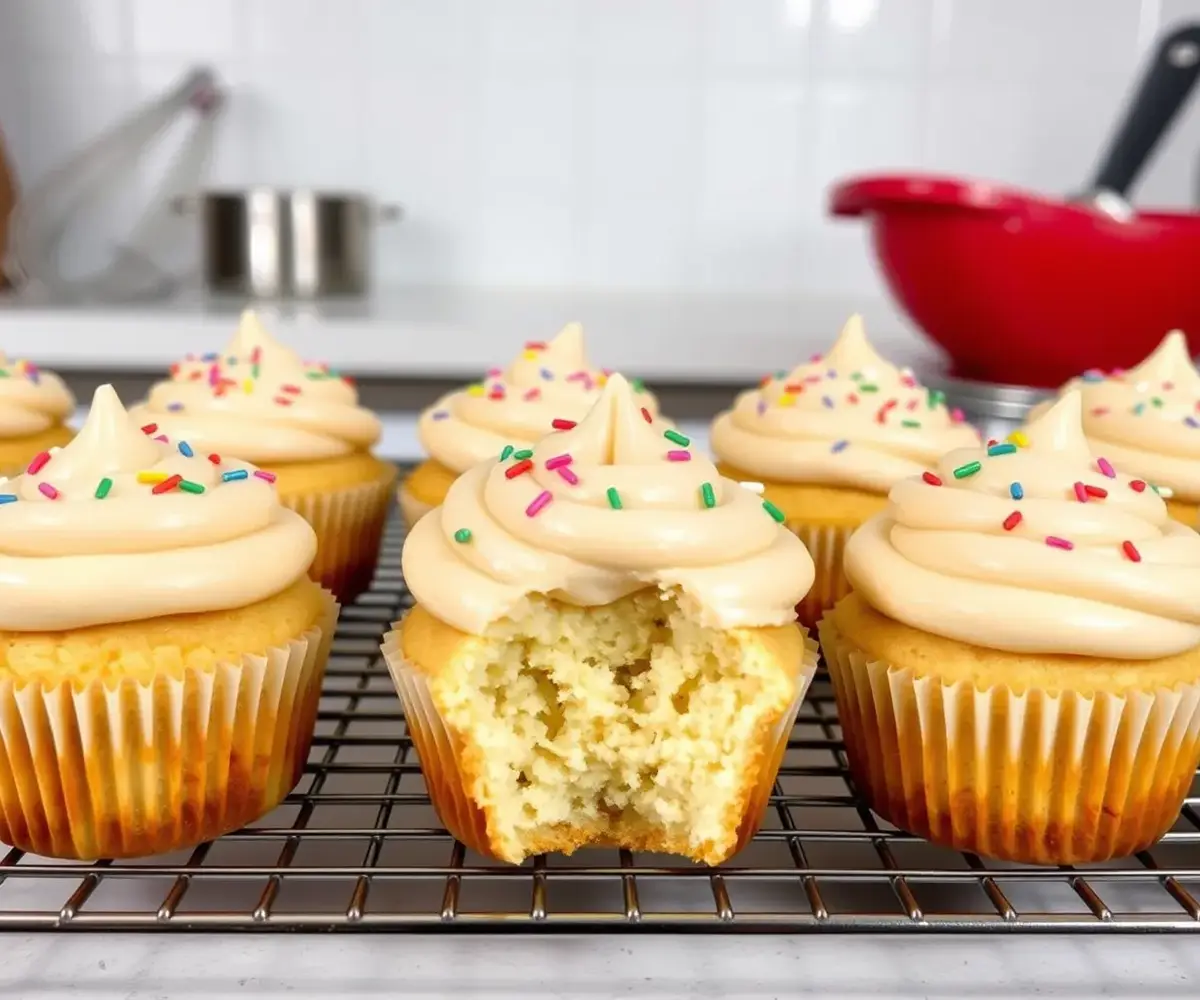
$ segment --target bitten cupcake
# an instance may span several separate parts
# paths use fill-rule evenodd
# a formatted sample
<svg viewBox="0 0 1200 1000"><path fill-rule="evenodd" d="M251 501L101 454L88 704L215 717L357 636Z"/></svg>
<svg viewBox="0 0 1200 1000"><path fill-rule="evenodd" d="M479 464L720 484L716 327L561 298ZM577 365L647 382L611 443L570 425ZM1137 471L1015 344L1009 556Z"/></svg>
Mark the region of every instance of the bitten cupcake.
<svg viewBox="0 0 1200 1000"><path fill-rule="evenodd" d="M978 443L978 436L957 411L948 410L942 392L922 388L910 373L887 362L868 344L860 316L852 316L829 352L789 371L766 377L759 388L740 394L731 410L717 416L710 435L721 473L735 480L762 482L764 496L783 512L787 526L805 542L816 565L816 583L798 609L801 621L811 625L848 590L841 560L850 532L885 507L888 490L902 479L930 468L946 450Z"/></svg>
<svg viewBox="0 0 1200 1000"><path fill-rule="evenodd" d="M398 470L369 451L382 434L379 418L358 405L354 385L323 365L304 361L269 335L253 312L247 310L231 343L221 352L188 359L172 367L170 380L154 385L146 402L133 409L141 423L185 441L201 455L230 456L271 466L280 502L301 514L317 532L318 548L310 575L347 602L370 586Z"/></svg>
<svg viewBox="0 0 1200 1000"><path fill-rule="evenodd" d="M300 516L280 506L267 474L241 461L211 462L180 442L141 432L109 386L102 386L79 435L37 468L0 486L0 840L33 853L68 858L144 856L195 845L252 821L277 805L298 780L307 756L337 608L332 596L305 576L316 547L313 531Z"/></svg>
<svg viewBox="0 0 1200 1000"><path fill-rule="evenodd" d="M443 505L420 520L406 539L402 567L417 604L383 643L433 803L452 834L475 851L514 863L532 854L600 845L676 853L712 865L724 860L746 843L759 826L798 706L816 667L816 646L795 622L794 608L812 581L812 564L802 544L779 525L779 511L724 477L669 426L645 415L641 398L620 375L612 375L594 408L576 427L566 420L525 457L495 458L468 471L451 486Z"/></svg>
<svg viewBox="0 0 1200 1000"><path fill-rule="evenodd" d="M400 491L400 507L409 526L443 500L451 483L472 466L498 456L504 449L523 450L547 433L555 419L578 420L595 404L609 376L607 371L594 368L586 356L582 326L575 322L563 328L553 340L528 342L519 357L505 370L491 368L480 382L444 396L421 415L418 427L420 442L431 458L419 465L405 481ZM658 403L639 381L632 382L640 406L656 416Z"/></svg>
<svg viewBox="0 0 1200 1000"><path fill-rule="evenodd" d="M1132 370L1107 372L1092 369L1066 385L1062 392L1081 392L1084 430L1093 451L1121 469L1152 483L1164 498L1171 516L1195 528L1200 520L1200 376L1192 361L1183 332L1175 331L1167 335L1153 353ZM1033 414L1034 418L1050 404L1043 404Z"/></svg>
<svg viewBox="0 0 1200 1000"><path fill-rule="evenodd" d="M42 461L51 448L60 447L68 442L74 434L65 422L75 410L75 400L60 378L25 360L10 361L0 353L0 477L14 476L24 471L30 462Z"/></svg>
<svg viewBox="0 0 1200 1000"><path fill-rule="evenodd" d="M821 642L836 694L849 764L857 786L874 810L901 829L957 849L1025 863L1073 864L1129 855L1155 842L1175 821L1200 759L1200 536L1170 518L1162 499L1137 478L1090 451L1082 433L1080 393L1070 392L1028 427L1022 443L956 450L943 457L933 471L894 486L888 508L854 533L846 549L846 570L854 589L821 622Z"/></svg>

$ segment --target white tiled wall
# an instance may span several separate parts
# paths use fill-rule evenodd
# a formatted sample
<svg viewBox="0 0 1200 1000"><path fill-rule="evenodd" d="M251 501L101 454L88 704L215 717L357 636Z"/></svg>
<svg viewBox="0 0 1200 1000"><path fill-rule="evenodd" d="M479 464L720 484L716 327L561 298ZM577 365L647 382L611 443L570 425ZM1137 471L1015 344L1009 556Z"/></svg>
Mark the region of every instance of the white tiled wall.
<svg viewBox="0 0 1200 1000"><path fill-rule="evenodd" d="M825 220L822 194L831 180L852 172L905 166L967 172L1057 192L1080 187L1091 169L1147 47L1165 24L1200 16L1200 0L0 0L0 125L26 185L122 113L157 94L194 61L210 61L233 90L212 177L215 184L298 183L366 189L408 207L407 221L379 237L383 279L411 283L876 294L880 290L859 227ZM1182 205L1196 197L1200 97L1142 184L1141 200ZM134 172L145 197L153 190L153 170Z"/></svg>

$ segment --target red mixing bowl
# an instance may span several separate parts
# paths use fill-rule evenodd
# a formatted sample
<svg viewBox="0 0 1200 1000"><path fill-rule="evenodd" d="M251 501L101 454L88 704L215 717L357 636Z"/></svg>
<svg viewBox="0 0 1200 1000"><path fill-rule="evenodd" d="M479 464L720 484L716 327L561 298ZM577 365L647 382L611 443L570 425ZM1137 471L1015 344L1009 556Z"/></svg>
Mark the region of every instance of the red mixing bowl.
<svg viewBox="0 0 1200 1000"><path fill-rule="evenodd" d="M831 191L830 208L835 216L864 216L869 220L874 248L891 292L915 323L950 355L957 376L978 380L1053 387L1088 368L1128 367L1146 355L1168 331L1179 328L1200 339L1200 213L1148 212L1120 222L1087 205L1058 201L994 184L935 176L879 175L842 181Z"/></svg>

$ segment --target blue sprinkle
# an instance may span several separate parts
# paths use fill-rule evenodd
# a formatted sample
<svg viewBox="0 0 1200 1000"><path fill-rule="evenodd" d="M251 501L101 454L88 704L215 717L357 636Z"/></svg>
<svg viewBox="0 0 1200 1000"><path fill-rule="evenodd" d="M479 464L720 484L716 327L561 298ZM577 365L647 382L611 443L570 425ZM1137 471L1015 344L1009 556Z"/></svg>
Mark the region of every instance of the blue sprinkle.
<svg viewBox="0 0 1200 1000"><path fill-rule="evenodd" d="M835 405L833 400L828 396L823 396L822 399L823 405L827 408L834 408Z"/></svg>
<svg viewBox="0 0 1200 1000"><path fill-rule="evenodd" d="M213 352L214 353L207 353L202 356L201 360L207 362L212 362L218 360L219 356L217 353Z"/></svg>
<svg viewBox="0 0 1200 1000"><path fill-rule="evenodd" d="M449 413L446 411L436 411L432 414L431 419L438 421L446 419L449 417Z"/></svg>
<svg viewBox="0 0 1200 1000"><path fill-rule="evenodd" d="M764 415L767 409L767 403L763 400L760 399L757 404L756 408L757 410L757 414L760 416Z"/></svg>
<svg viewBox="0 0 1200 1000"><path fill-rule="evenodd" d="M180 453L189 458L194 457L194 453L190 445L184 441L180 441L177 446Z"/></svg>
<svg viewBox="0 0 1200 1000"><path fill-rule="evenodd" d="M837 379L837 372L831 369L826 372L826 378L831 379Z"/></svg>
<svg viewBox="0 0 1200 1000"><path fill-rule="evenodd" d="M1102 372L1093 369L1084 372L1081 377L1082 381L1091 383L1104 381L1104 376Z"/></svg>
<svg viewBox="0 0 1200 1000"><path fill-rule="evenodd" d="M248 477L248 471L243 469L228 471L222 474L222 480L226 482L247 479Z"/></svg>
<svg viewBox="0 0 1200 1000"><path fill-rule="evenodd" d="M831 448L831 453L839 453L847 447L849 443L847 440L842 440L833 444Z"/></svg>
<svg viewBox="0 0 1200 1000"><path fill-rule="evenodd" d="M176 412L180 411L184 409L184 404L180 402L172 402L167 405L166 409L169 411Z"/></svg>
<svg viewBox="0 0 1200 1000"><path fill-rule="evenodd" d="M550 370L546 368L542 368L540 371L540 375L543 380L549 381L554 379L554 375Z"/></svg>
<svg viewBox="0 0 1200 1000"><path fill-rule="evenodd" d="M989 447L987 453L989 457L994 457L1008 454L1012 454L1016 452L1016 445L1011 443L1001 443Z"/></svg>
<svg viewBox="0 0 1200 1000"><path fill-rule="evenodd" d="M1013 499L1018 500L1023 499L1024 493L1023 488L1019 482L1013 482L1010 486L1010 495Z"/></svg>
<svg viewBox="0 0 1200 1000"><path fill-rule="evenodd" d="M1136 415L1141 415L1145 408L1146 403L1138 403L1132 408L1132 412Z"/></svg>
<svg viewBox="0 0 1200 1000"><path fill-rule="evenodd" d="M0 494L0 505L15 502L18 500L18 496L13 494Z"/></svg>
<svg viewBox="0 0 1200 1000"><path fill-rule="evenodd" d="M1188 426L1193 428L1200 427L1200 422L1190 415L1184 418L1184 423Z"/></svg>

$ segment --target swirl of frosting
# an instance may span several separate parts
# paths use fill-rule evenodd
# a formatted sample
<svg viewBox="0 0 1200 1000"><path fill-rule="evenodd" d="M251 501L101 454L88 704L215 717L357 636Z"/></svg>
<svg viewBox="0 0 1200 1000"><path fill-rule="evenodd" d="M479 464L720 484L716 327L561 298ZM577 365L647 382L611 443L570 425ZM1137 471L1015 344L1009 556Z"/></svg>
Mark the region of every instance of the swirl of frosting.
<svg viewBox="0 0 1200 1000"><path fill-rule="evenodd" d="M1186 338L1181 331L1173 331L1135 368L1104 373L1093 369L1064 385L1062 392L1080 391L1083 399L1083 429L1093 450L1129 472L1145 478L1164 489L1162 493L1193 503L1200 502L1200 376L1189 354ZM1030 413L1034 418L1050 404L1043 404Z"/></svg>
<svg viewBox="0 0 1200 1000"><path fill-rule="evenodd" d="M0 629L16 631L58 630L244 606L279 593L304 575L317 550L314 532L300 516L280 505L269 474L239 461L211 462L182 441L172 442L152 427L139 428L109 385L97 388L88 417L79 434L63 448L37 456L24 474L0 483Z"/></svg>
<svg viewBox="0 0 1200 1000"><path fill-rule="evenodd" d="M4 354L0 352L0 439L23 437L40 433L62 423L75 411L75 401L71 393L57 375L40 369L30 362L23 360L9 362Z"/></svg>
<svg viewBox="0 0 1200 1000"><path fill-rule="evenodd" d="M403 569L412 594L437 617L459 629L480 635L492 621L511 614L529 594L543 594L585 607L605 604L645 587L677 588L705 625L722 628L784 624L795 620L794 607L812 585L814 566L803 544L775 520L779 512L733 481L721 477L709 460L690 450L688 438L643 412L640 398L620 375L612 375L592 410L577 425L552 433L533 446L478 465L454 482L442 506L416 523L404 546Z"/></svg>
<svg viewBox="0 0 1200 1000"><path fill-rule="evenodd" d="M254 312L246 310L231 343L221 352L185 360L172 367L170 380L154 385L146 401L132 410L139 421L160 423L173 437L181 437L206 450L233 454L252 462L281 463L335 458L371 448L383 431L378 417L358 405L355 387L322 364L304 362L293 351L276 341L264 328Z"/></svg>
<svg viewBox="0 0 1200 1000"><path fill-rule="evenodd" d="M766 377L758 388L739 394L732 409L719 415L712 428L712 448L720 460L761 478L781 482L828 485L884 493L898 481L927 469L947 450L979 443L978 435L956 411L947 410L942 392L922 388L911 374L885 361L867 342L861 316L851 316L829 352L791 370Z"/></svg>
<svg viewBox="0 0 1200 1000"><path fill-rule="evenodd" d="M934 472L901 482L892 489L888 509L851 536L844 555L847 577L868 603L886 615L918 629L984 647L1017 652L1149 659L1178 653L1200 644L1200 534L1170 519L1163 501L1144 480L1126 476L1090 451L1081 428L1081 394L1071 391L1009 442L984 448L960 449L943 456Z"/></svg>
<svg viewBox="0 0 1200 1000"><path fill-rule="evenodd" d="M421 415L417 431L422 445L436 462L460 474L478 463L495 457L506 445L516 442L534 443L549 430L554 419L580 420L598 400L610 373L593 367L586 356L583 329L579 323L568 324L549 342L528 342L519 357L505 370L489 369L483 381L444 396ZM639 382L633 382L641 406L656 415L657 401Z"/></svg>

